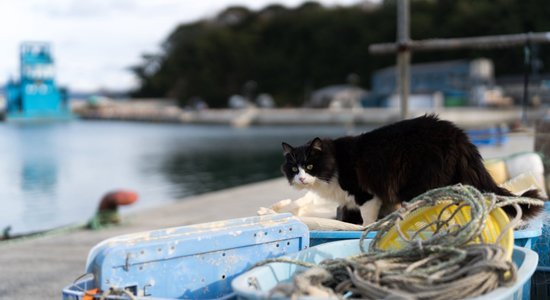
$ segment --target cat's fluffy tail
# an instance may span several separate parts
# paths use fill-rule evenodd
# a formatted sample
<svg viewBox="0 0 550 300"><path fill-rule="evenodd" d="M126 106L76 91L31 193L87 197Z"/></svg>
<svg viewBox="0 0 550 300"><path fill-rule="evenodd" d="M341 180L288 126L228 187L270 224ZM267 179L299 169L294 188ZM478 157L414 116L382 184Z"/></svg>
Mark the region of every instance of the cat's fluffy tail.
<svg viewBox="0 0 550 300"><path fill-rule="evenodd" d="M540 214L544 210L544 206L533 206L525 204L520 205L520 206L524 215L524 219L529 219L535 217ZM545 201L547 201L540 193L537 189L532 189L523 193L521 196L524 197L539 199Z"/></svg>
<svg viewBox="0 0 550 300"><path fill-rule="evenodd" d="M544 206L539 206L524 204L519 204L522 211L522 219L525 220L532 219L538 215L544 210ZM535 189L530 189L532 190L528 190L521 195L521 197L525 197L543 200L543 201L547 201L541 196L539 191ZM498 195L507 196L516 196L506 189L497 186L497 190L490 191ZM515 208L511 206L506 206L502 209L510 216L515 216L516 212Z"/></svg>
<svg viewBox="0 0 550 300"><path fill-rule="evenodd" d="M495 194L503 196L516 196L508 190L497 185L483 164L481 157L476 147L472 144L468 152L471 156L462 160L457 167L458 182L471 185L483 192L495 193ZM522 211L522 219L527 220L533 218L539 214L544 210L544 207L525 204L520 204ZM537 189L525 191L521 196L547 201L540 193ZM516 210L511 206L506 206L502 208L510 216L515 216Z"/></svg>

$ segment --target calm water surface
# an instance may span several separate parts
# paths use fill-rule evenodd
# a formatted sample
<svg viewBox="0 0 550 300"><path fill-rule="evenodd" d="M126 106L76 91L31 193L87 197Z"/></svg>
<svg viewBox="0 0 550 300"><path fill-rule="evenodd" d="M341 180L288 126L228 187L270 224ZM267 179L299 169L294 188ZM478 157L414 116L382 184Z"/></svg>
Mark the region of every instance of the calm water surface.
<svg viewBox="0 0 550 300"><path fill-rule="evenodd" d="M0 231L7 226L12 226L12 234L31 232L87 221L94 213L102 195L108 191L119 188L131 189L139 192L140 198L136 204L124 211L140 210L174 201L183 197L280 176L279 167L282 161L281 140L294 144L300 144L315 136L335 137L348 133L358 133L364 129L348 129L340 127L260 127L241 129L217 126L197 126L166 124L73 121L68 123L26 125L0 124Z"/></svg>

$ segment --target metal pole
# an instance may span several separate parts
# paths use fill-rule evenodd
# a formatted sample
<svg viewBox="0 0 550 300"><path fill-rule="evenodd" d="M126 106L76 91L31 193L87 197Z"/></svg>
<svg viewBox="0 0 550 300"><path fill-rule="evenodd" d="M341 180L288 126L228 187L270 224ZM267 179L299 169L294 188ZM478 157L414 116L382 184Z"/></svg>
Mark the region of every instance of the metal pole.
<svg viewBox="0 0 550 300"><path fill-rule="evenodd" d="M527 115L526 111L529 99L529 77L531 70L532 63L531 56L531 43L529 39L527 39L524 46L524 79L523 90L522 107L521 120L524 125L527 123Z"/></svg>
<svg viewBox="0 0 550 300"><path fill-rule="evenodd" d="M409 36L409 0L399 0L397 4L397 18L398 16L397 37L398 53L397 55L398 77L401 111L401 119L406 119L408 116L408 101L409 91L410 69L410 60L411 56L409 46L410 37Z"/></svg>
<svg viewBox="0 0 550 300"><path fill-rule="evenodd" d="M532 44L550 43L550 32L538 32L536 33L529 33L489 36L456 38L438 39L414 40L409 40L408 47L410 51L428 51L466 49L486 49L503 48L519 46L523 46L528 39ZM381 54L398 52L399 47L399 43L381 43L368 46L370 54Z"/></svg>

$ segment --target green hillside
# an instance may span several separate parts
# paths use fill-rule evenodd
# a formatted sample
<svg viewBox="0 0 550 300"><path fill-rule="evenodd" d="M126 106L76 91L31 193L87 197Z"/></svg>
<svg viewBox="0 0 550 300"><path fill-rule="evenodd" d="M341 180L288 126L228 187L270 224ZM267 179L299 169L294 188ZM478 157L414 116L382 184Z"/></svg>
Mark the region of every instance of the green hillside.
<svg viewBox="0 0 550 300"><path fill-rule="evenodd" d="M368 46L373 43L396 41L396 12L395 1L384 1L379 5L360 5L349 7L324 7L315 2L308 2L296 8L289 8L279 5L270 5L258 11L252 11L244 7L229 7L214 18L177 26L162 45L162 53L144 54L142 64L131 68L139 79L140 85L133 95L137 97L164 97L177 98L182 105L199 98L206 101L211 107L226 107L228 96L235 94L242 94L245 83L252 80L258 84L256 92L272 94L278 106L300 106L310 91L331 84L342 84L350 74L358 74L360 79L359 85L368 89L370 85L370 76L374 70L393 64L395 59L392 55L375 56L368 54ZM459 37L529 32L550 31L550 6L545 0L496 0L492 1L470 0L411 0L411 35L413 39ZM504 50L465 50L446 52L426 52L413 54L413 62L421 62L463 58L486 57L493 59L497 75L521 73L523 69L522 48L512 48ZM550 66L550 46L541 46L537 49L541 63L540 73Z"/></svg>

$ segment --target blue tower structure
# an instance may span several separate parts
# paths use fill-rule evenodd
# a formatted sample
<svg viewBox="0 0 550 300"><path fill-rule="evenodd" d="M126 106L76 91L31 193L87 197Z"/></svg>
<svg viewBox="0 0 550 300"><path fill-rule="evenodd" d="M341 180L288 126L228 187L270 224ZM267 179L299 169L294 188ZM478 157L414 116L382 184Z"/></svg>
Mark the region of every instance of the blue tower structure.
<svg viewBox="0 0 550 300"><path fill-rule="evenodd" d="M43 120L64 120L72 118L68 102L67 91L58 87L55 82L54 65L54 60L51 53L51 48L49 43L39 42L26 42L21 44L20 49L20 82L9 80L6 89L6 118L8 121Z"/></svg>

